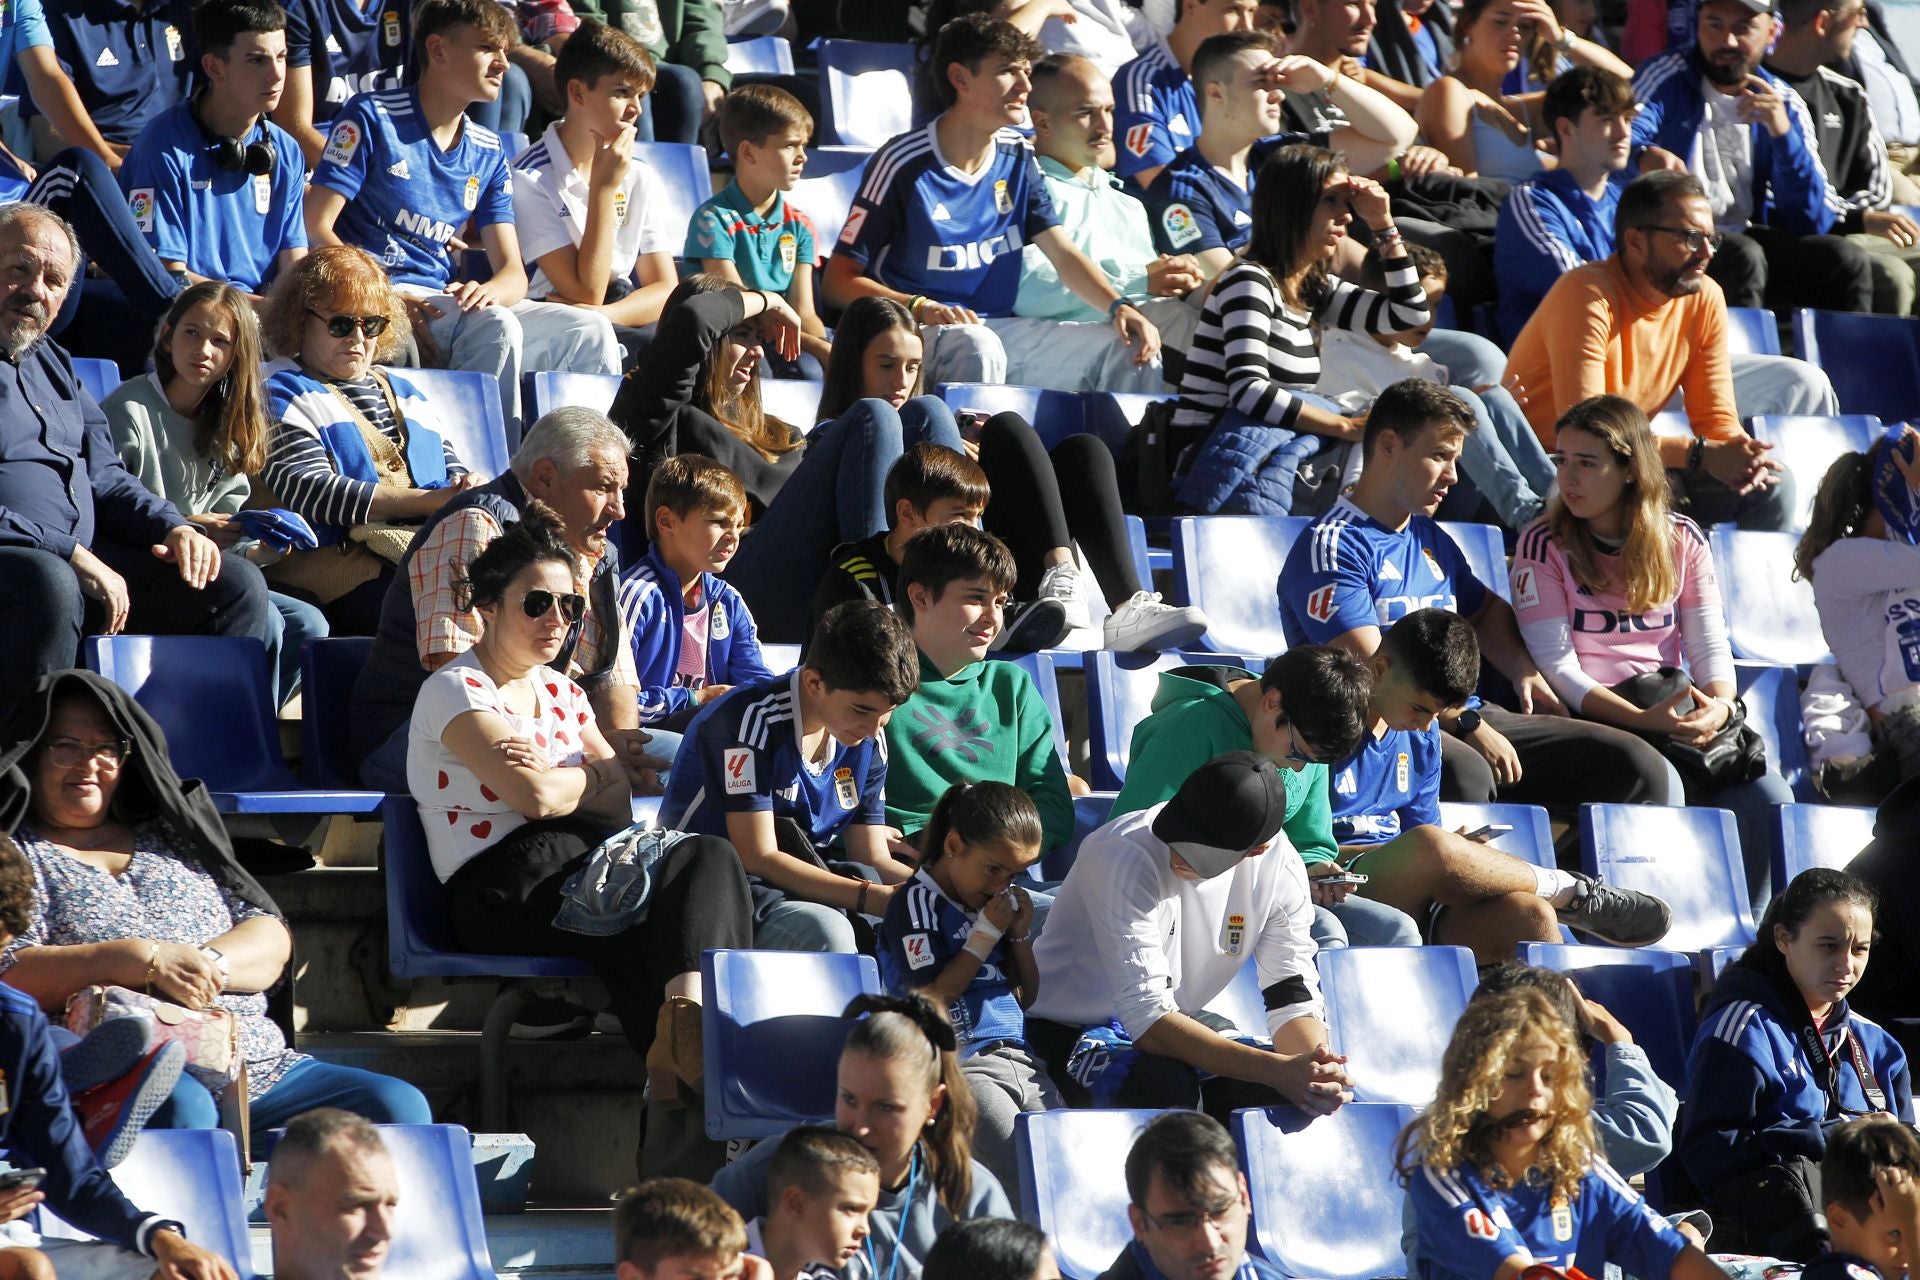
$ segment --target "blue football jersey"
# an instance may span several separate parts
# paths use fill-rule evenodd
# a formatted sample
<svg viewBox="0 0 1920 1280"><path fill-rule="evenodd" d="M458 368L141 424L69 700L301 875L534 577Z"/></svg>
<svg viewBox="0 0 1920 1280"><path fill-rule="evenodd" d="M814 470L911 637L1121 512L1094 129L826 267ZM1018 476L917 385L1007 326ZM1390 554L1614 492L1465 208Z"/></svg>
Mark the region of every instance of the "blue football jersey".
<svg viewBox="0 0 1920 1280"><path fill-rule="evenodd" d="M171 4L155 3L143 8L124 0L90 0L83 4L57 4L44 7L44 18L57 60L73 83L96 128L108 142L130 146L152 120L186 96L192 69L184 14ZM22 115L37 114L29 94L21 98Z"/></svg>
<svg viewBox="0 0 1920 1280"><path fill-rule="evenodd" d="M498 135L466 118L453 145L443 153L430 134L416 88L364 94L352 100L335 121L311 182L340 193L346 201L333 226L342 241L363 248L380 260L394 283L435 290L444 289L453 271L447 245L471 216L477 229L513 221L512 187L508 160Z"/></svg>
<svg viewBox="0 0 1920 1280"><path fill-rule="evenodd" d="M934 980L954 956L963 951L976 917L951 899L924 869L920 871L894 896L878 932L878 961L884 986L889 992L904 993ZM1005 970L1007 945L1003 938L991 952L959 999L952 1003L949 1011L965 1058L977 1047L997 1040L1025 1044L1025 1016Z"/></svg>
<svg viewBox="0 0 1920 1280"><path fill-rule="evenodd" d="M1456 542L1430 518L1415 514L1403 530L1388 529L1343 498L1294 542L1279 578L1278 591L1283 627L1289 645L1328 643L1338 636L1364 626L1387 628L1405 614L1427 607L1446 609L1471 619L1485 604L1488 588L1476 577Z"/></svg>
<svg viewBox="0 0 1920 1280"><path fill-rule="evenodd" d="M1418 1238L1418 1280L1481 1280L1495 1273L1508 1258L1523 1257L1558 1268L1576 1267L1592 1276L1600 1276L1609 1261L1633 1276L1666 1277L1687 1241L1642 1199L1619 1173L1597 1156L1570 1201L1555 1198L1545 1181L1530 1180L1505 1189L1492 1188L1469 1166L1444 1172L1423 1166L1415 1170L1406 1187Z"/></svg>
<svg viewBox="0 0 1920 1280"><path fill-rule="evenodd" d="M1335 841L1341 846L1382 844L1417 826L1437 824L1442 745L1437 727L1418 732L1390 730L1378 739L1368 734L1358 752L1344 763L1331 767L1329 792Z"/></svg>
<svg viewBox="0 0 1920 1280"><path fill-rule="evenodd" d="M1246 185L1241 187L1192 146L1173 157L1148 189L1147 198L1157 248L1166 253L1185 254L1220 248L1238 251L1250 237L1252 195L1261 163L1273 152L1288 144L1323 140L1324 135L1281 133L1254 143L1248 155Z"/></svg>
<svg viewBox="0 0 1920 1280"><path fill-rule="evenodd" d="M1192 82L1163 41L1157 41L1144 52L1121 68L1112 81L1115 104L1114 134L1118 142L1116 172L1123 178L1131 178L1143 169L1164 166L1196 142L1201 131L1200 110Z"/></svg>
<svg viewBox="0 0 1920 1280"><path fill-rule="evenodd" d="M258 175L220 167L208 137L192 117L192 104L185 101L168 110L145 129L118 174L139 230L162 260L183 263L191 273L228 282L249 293L261 293L281 251L308 245L303 216L304 159L293 137L265 118L248 141L270 143L278 159L272 174Z"/></svg>
<svg viewBox="0 0 1920 1280"><path fill-rule="evenodd" d="M701 709L686 729L660 810L660 822L665 828L726 837L729 812L766 812L796 821L817 847L828 845L851 825L885 825L884 791L887 765L884 736L848 747L829 737L830 755L822 765L808 765L801 747L799 668L790 673L739 687Z"/></svg>
<svg viewBox="0 0 1920 1280"><path fill-rule="evenodd" d="M976 174L962 173L940 154L934 125L892 138L871 157L835 251L849 255L867 275L896 290L970 308L984 317L1011 316L1018 291L1023 245L1059 222L1051 197L1030 143L1015 129L1002 129L996 137L993 159Z"/></svg>
<svg viewBox="0 0 1920 1280"><path fill-rule="evenodd" d="M364 93L401 87L411 41L411 5L401 0L287 0L288 66L311 68L314 122L331 121L352 97Z"/></svg>

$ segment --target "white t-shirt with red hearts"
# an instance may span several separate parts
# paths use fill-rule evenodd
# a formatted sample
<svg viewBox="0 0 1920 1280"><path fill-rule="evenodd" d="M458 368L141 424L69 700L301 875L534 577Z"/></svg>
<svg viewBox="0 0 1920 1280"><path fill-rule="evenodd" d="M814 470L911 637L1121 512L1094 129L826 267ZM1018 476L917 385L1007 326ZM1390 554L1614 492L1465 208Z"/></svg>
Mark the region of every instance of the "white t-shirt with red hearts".
<svg viewBox="0 0 1920 1280"><path fill-rule="evenodd" d="M583 758L583 732L593 716L584 690L565 675L541 666L534 671L535 711L531 718L512 712L471 650L431 673L419 690L410 726L407 771L409 788L418 805L434 870L443 883L466 863L528 820L482 784L441 740L446 727L460 715L477 711L493 712L508 721L514 733L545 753L549 766L577 766Z"/></svg>

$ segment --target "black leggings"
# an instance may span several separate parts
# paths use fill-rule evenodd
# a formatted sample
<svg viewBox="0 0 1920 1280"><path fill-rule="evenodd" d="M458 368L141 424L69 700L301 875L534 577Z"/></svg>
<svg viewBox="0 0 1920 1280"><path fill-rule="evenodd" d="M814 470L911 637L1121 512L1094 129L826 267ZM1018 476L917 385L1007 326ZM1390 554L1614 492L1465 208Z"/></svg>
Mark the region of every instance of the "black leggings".
<svg viewBox="0 0 1920 1280"><path fill-rule="evenodd" d="M713 836L692 836L677 843L652 870L655 882L646 920L620 933L600 938L553 927L562 885L606 834L598 826L571 818L532 822L520 827L459 869L447 885L454 929L464 945L500 954L573 956L586 960L606 982L612 1006L630 1043L643 1058L651 1046L667 980L698 968L706 948L746 949L752 946L752 906L741 862L729 842Z"/></svg>
<svg viewBox="0 0 1920 1280"><path fill-rule="evenodd" d="M1014 554L1018 573L1017 599L1032 599L1044 571L1044 555L1052 549L1080 545L1110 607L1116 607L1142 588L1131 554L1112 453L1096 436L1083 433L1068 436L1049 452L1031 426L1016 413L995 414L982 428L978 459L992 487L992 497L983 517L986 528L1004 540Z"/></svg>

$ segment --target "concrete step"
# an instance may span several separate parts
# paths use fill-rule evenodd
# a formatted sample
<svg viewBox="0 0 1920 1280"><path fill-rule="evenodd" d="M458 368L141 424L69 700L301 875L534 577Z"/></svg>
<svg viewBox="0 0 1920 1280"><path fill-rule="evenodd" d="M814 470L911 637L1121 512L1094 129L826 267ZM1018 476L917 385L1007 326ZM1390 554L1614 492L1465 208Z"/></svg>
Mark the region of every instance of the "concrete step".
<svg viewBox="0 0 1920 1280"><path fill-rule="evenodd" d="M603 1280L612 1273L612 1210L610 1206L589 1208L538 1208L522 1214L486 1216L485 1223L489 1251L496 1273L508 1280ZM270 1237L267 1227L258 1224L251 1229L253 1268L261 1276L272 1274ZM408 1212L403 1190L401 1213Z"/></svg>

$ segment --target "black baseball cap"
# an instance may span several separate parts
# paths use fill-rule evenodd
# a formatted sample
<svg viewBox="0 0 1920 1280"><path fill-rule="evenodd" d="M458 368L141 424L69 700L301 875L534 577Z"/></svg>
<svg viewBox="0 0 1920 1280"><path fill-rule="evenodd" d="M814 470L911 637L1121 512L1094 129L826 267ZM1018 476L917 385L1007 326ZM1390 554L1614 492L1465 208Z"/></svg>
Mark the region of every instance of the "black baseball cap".
<svg viewBox="0 0 1920 1280"><path fill-rule="evenodd" d="M1221 755L1194 771L1154 818L1150 829L1202 877L1210 879L1232 870L1250 851L1267 843L1281 830L1287 807L1284 781L1274 761L1252 752L1234 752Z"/></svg>

